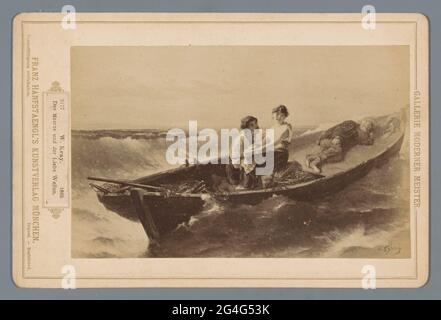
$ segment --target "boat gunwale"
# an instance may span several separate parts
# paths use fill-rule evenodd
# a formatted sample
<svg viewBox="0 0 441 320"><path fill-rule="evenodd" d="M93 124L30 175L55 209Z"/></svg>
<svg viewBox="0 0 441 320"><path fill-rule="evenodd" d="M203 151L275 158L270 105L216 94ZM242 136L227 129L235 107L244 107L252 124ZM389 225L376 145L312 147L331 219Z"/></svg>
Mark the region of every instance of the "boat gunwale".
<svg viewBox="0 0 441 320"><path fill-rule="evenodd" d="M310 181L302 183L285 186L280 186L272 188L268 188L252 190L240 190L232 192L206 193L174 193L164 196L164 194L159 192L149 192L149 196L153 197L172 198L201 198L206 196L223 197L246 195L253 195L263 193L275 193L283 191L292 191L312 184L329 180L348 173L380 157L398 144L403 142L405 132L403 130L395 141L389 144L385 149L374 156L346 170L342 171ZM197 165L192 165L184 168L180 167L160 172L134 180L132 182L137 182L144 181L148 178L156 178L182 170L189 168L199 166Z"/></svg>

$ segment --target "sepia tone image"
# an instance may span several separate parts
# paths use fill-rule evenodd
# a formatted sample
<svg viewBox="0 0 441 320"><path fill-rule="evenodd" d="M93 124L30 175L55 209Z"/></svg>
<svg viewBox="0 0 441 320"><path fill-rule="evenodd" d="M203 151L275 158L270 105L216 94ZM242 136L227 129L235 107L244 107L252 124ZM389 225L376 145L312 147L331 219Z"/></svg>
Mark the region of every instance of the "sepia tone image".
<svg viewBox="0 0 441 320"><path fill-rule="evenodd" d="M176 257L257 258L410 258L409 103L410 92L409 45L383 46L72 46L71 51L71 90L72 258L135 258ZM270 174L258 175L259 162L246 163L242 153L238 163L233 163L231 154L225 155L227 162L205 163L188 148L192 123L197 123L197 147L226 130L236 129L240 132L271 129L274 134L273 170ZM166 157L171 145L182 142L186 150L184 163L170 163ZM183 138L170 139L170 129L179 129L186 133ZM200 137L203 129L211 129L212 136ZM248 142L254 147L255 139Z"/></svg>

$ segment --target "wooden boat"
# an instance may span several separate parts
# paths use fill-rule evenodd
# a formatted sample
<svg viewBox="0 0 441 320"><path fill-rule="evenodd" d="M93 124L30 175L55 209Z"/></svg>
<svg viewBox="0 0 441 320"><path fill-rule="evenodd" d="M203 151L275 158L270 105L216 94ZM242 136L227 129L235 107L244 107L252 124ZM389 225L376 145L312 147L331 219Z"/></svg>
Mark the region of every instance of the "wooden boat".
<svg viewBox="0 0 441 320"><path fill-rule="evenodd" d="M294 199L305 201L337 192L369 173L375 167L380 166L391 157L399 152L404 138L404 133L400 130L388 135L383 134L384 130L379 130L375 137L375 143L369 146L359 145L352 148L346 153L344 161L337 163L327 164L323 166L322 174L316 176L308 181L289 185L277 185L270 188L265 188L249 190L238 190L226 192L210 190L209 186L213 176L225 176L225 165L219 164L205 164L185 166L157 173L131 181L123 181L108 179L90 178L91 180L108 182L105 184L90 183L91 187L96 191L99 201L108 209L128 219L141 222L150 240L159 240L160 236L172 232L178 225L188 222L191 217L201 212L208 198L231 204L256 204L267 198L277 195L284 196ZM292 150L290 158L302 161L309 152L315 147L317 139L322 132L318 132L304 135L292 141L291 146ZM195 181L200 183L192 183L192 189L181 191L169 187L184 185ZM200 187L201 183L206 187L205 189Z"/></svg>

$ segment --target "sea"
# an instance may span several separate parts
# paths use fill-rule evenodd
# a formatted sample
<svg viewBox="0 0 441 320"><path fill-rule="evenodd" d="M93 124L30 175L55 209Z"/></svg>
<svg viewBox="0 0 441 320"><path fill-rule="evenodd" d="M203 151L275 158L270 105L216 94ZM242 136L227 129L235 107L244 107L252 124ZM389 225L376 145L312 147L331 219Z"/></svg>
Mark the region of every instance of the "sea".
<svg viewBox="0 0 441 320"><path fill-rule="evenodd" d="M204 211L192 217L189 223L177 227L175 231L163 238L160 246L149 246L149 241L140 223L127 220L104 208L87 182L87 176L105 177L116 179L133 179L171 168L164 157L168 144L165 139L166 130L72 130L72 257L77 258L132 258L173 257L262 257L315 258L410 258L410 236L409 187L408 170L409 166L408 147L404 144L399 154L380 167L374 169L366 176L337 193L311 202L297 201L281 196L275 196L253 206L249 205L231 206L227 204L219 204L208 198ZM295 136L311 136L320 126L295 128Z"/></svg>

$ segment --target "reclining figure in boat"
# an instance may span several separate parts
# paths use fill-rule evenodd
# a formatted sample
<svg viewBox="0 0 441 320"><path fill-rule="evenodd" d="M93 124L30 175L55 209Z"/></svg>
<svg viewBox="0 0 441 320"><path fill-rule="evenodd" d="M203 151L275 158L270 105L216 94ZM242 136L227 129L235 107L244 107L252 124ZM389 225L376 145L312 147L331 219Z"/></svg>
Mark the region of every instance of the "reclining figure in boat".
<svg viewBox="0 0 441 320"><path fill-rule="evenodd" d="M358 144L365 145L371 145L374 143L373 132L374 126L371 120L366 119L361 121L361 124L351 120L345 121L325 131L320 137L318 141L318 152L306 155L306 166L314 170L315 172L320 173L322 165L326 163L339 162L343 160L346 152L354 146Z"/></svg>

